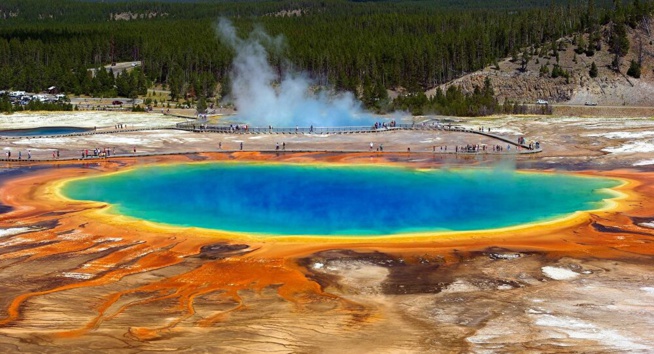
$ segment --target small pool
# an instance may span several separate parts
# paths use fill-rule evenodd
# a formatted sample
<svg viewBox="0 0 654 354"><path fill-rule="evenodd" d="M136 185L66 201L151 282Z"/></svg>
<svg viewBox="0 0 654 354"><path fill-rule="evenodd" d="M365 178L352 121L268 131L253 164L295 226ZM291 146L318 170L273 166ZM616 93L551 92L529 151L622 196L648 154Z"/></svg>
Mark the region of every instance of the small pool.
<svg viewBox="0 0 654 354"><path fill-rule="evenodd" d="M76 127L36 127L38 128L20 129L4 130L0 130L0 136L22 137L23 136L37 136L60 135L64 135L69 134L80 133L89 131L94 130L94 128Z"/></svg>

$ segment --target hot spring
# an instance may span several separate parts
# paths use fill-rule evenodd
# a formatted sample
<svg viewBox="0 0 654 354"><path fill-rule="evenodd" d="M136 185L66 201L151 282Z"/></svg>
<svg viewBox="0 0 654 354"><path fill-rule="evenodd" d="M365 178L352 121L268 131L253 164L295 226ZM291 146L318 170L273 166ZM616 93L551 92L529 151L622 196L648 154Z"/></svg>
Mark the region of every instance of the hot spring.
<svg viewBox="0 0 654 354"><path fill-rule="evenodd" d="M373 236L420 232L461 231L491 229L552 220L580 211L597 209L606 205L606 200L616 196L610 189L620 184L618 180L560 174L522 173L511 170L477 169L448 170L444 169L422 170L397 167L312 165L252 163L223 163L184 164L143 167L124 172L69 181L62 188L63 195L72 199L105 202L111 205L110 212L161 223L265 235L318 235Z"/></svg>
<svg viewBox="0 0 654 354"><path fill-rule="evenodd" d="M13 136L17 137L30 136L38 136L61 135L80 133L85 132L93 130L93 128L73 127L39 127L37 128L24 129L2 130L0 132L0 136Z"/></svg>

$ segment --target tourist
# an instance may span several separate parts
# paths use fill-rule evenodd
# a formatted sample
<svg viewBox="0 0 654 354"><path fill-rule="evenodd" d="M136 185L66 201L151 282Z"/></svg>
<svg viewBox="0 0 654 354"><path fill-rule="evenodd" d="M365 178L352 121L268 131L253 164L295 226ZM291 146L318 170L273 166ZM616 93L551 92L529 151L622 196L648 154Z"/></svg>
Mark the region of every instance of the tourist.
<svg viewBox="0 0 654 354"><path fill-rule="evenodd" d="M31 150L28 150L28 160L31 160Z"/></svg>
<svg viewBox="0 0 654 354"><path fill-rule="evenodd" d="M383 152L383 146L380 142L379 149L380 150L378 151Z"/></svg>
<svg viewBox="0 0 654 354"><path fill-rule="evenodd" d="M275 150L278 151L279 149L279 144L277 141Z"/></svg>
<svg viewBox="0 0 654 354"><path fill-rule="evenodd" d="M222 144L220 141L218 145L219 150L222 150Z"/></svg>
<svg viewBox="0 0 654 354"><path fill-rule="evenodd" d="M285 150L286 145L284 141L282 144L282 150Z"/></svg>
<svg viewBox="0 0 654 354"><path fill-rule="evenodd" d="M22 158L22 151L19 150L18 156L18 160L21 160Z"/></svg>
<svg viewBox="0 0 654 354"><path fill-rule="evenodd" d="M373 142L370 142L370 151L374 150L373 149L373 145L374 146Z"/></svg>
<svg viewBox="0 0 654 354"><path fill-rule="evenodd" d="M133 153L136 153L136 149L137 148L133 147Z"/></svg>
<svg viewBox="0 0 654 354"><path fill-rule="evenodd" d="M243 150L243 142L240 142L240 150Z"/></svg>

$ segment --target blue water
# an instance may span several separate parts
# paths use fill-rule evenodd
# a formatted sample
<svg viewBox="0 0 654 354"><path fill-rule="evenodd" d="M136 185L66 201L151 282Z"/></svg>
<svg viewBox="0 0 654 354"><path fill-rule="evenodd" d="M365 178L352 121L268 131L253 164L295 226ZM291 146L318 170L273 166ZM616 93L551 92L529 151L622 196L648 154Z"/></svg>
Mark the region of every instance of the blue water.
<svg viewBox="0 0 654 354"><path fill-rule="evenodd" d="M206 164L185 164L138 168L129 172L83 179L67 183L62 192L71 199L101 201L113 204L113 212L153 221L170 224L241 232L286 235L382 235L421 231L472 230L496 228L546 220L584 210L596 209L604 205L603 200L613 196L606 189L620 184L616 180L555 174L527 174L506 170L469 169L465 170L418 170L394 167L210 163Z"/></svg>
<svg viewBox="0 0 654 354"><path fill-rule="evenodd" d="M60 135L78 133L88 131L94 128L70 127L37 127L39 128L7 130L0 131L0 136L37 136Z"/></svg>

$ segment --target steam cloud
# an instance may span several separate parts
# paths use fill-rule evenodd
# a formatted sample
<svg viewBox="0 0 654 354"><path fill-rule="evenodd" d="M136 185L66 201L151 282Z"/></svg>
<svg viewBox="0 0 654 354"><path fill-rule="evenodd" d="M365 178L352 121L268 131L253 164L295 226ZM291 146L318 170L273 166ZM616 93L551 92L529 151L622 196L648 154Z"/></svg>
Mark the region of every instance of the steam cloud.
<svg viewBox="0 0 654 354"><path fill-rule="evenodd" d="M283 44L283 37L271 37L261 29L256 29L245 39L240 38L231 22L223 18L217 23L217 31L221 39L236 51L230 74L232 98L238 110L238 117L254 126L263 126L272 125L276 127L340 126L367 125L376 119L361 108L360 102L350 93L311 93L310 89L313 83L307 75L287 69L280 75L270 66L264 43L278 50Z"/></svg>

